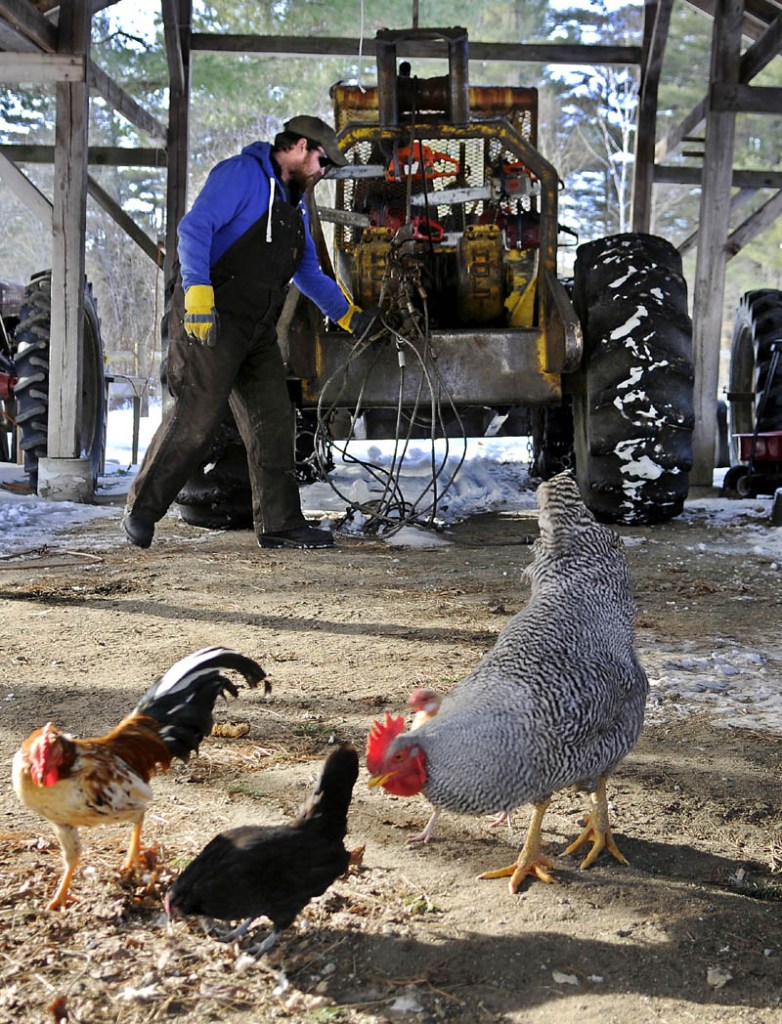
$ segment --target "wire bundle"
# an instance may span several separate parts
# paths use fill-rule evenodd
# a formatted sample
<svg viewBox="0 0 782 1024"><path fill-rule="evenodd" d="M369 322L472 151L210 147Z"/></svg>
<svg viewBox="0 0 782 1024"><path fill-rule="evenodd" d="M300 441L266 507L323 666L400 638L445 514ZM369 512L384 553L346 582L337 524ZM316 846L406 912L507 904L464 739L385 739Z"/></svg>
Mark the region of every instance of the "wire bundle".
<svg viewBox="0 0 782 1024"><path fill-rule="evenodd" d="M466 457L467 441L463 423L440 374L424 307L423 326L413 317L405 317L406 333L395 327L386 315L379 318L382 329L378 330L377 323L365 335L354 342L344 363L325 382L318 402L314 456L321 474L338 496L347 503L343 524L356 522L359 516L364 518L355 532L389 537L409 525L438 528L436 518L438 505L453 483ZM398 368L395 443L390 465L384 466L359 458L347 450L349 442L355 438L355 425L364 411L363 395L384 347L392 344L396 345ZM403 493L401 478L405 457L409 449L415 427L425 408L429 422L430 472L419 493L413 499ZM347 439L338 442L331 437L328 426L335 412L347 404L342 398L350 364L368 352L370 360L352 416L352 427ZM356 500L342 492L329 472L333 451L338 452L346 465L358 465L377 487L377 493L368 500ZM446 437L445 415L452 413L460 431L461 451L454 469L447 476L453 438ZM409 372L408 361L417 368L420 375L412 408L403 408L403 397ZM443 450L440 456L434 449L439 426L444 439Z"/></svg>

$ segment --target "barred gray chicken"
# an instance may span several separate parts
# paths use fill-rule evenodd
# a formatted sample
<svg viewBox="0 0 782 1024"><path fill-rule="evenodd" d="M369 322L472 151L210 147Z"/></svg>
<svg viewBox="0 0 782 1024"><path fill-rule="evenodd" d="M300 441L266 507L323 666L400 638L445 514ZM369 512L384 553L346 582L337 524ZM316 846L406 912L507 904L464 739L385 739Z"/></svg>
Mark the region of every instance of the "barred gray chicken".
<svg viewBox="0 0 782 1024"><path fill-rule="evenodd" d="M374 722L366 745L370 787L381 786L393 794L407 796L421 792L437 808L477 815L502 810L509 813L523 803L533 803L534 813L523 848L512 866L483 873L480 878L510 877L510 890L515 893L528 874L550 882L552 862L541 851L541 822L554 792L572 785L589 792L592 806L584 830L565 852L570 853L591 842L591 848L580 866L587 868L604 848L626 864L611 835L605 781L636 743L642 727L649 682L634 652L634 609L628 572L618 534L597 522L584 505L572 474L563 472L538 488L540 535L533 548L534 559L526 571L531 584L530 602L502 629L495 644L478 666L443 699L438 713L413 732L404 733L404 719L386 714L385 723Z"/></svg>

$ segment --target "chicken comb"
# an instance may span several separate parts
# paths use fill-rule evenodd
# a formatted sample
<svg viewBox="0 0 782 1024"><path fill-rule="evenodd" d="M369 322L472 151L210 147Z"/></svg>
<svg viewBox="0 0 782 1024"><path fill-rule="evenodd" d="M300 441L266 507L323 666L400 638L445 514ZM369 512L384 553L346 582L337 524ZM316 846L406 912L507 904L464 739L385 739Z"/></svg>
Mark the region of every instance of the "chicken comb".
<svg viewBox="0 0 782 1024"><path fill-rule="evenodd" d="M404 717L400 715L395 717L385 711L385 720L382 724L377 721L373 722L367 739L366 762L367 769L372 776L380 772L384 756L389 746L397 736L401 734L405 728Z"/></svg>
<svg viewBox="0 0 782 1024"><path fill-rule="evenodd" d="M31 774L36 784L48 786L53 785L58 781L58 766L60 757L52 764L54 758L53 749L57 745L60 733L51 721L30 737L33 742L30 752L31 760Z"/></svg>
<svg viewBox="0 0 782 1024"><path fill-rule="evenodd" d="M416 687L411 693L407 701L407 706L413 708L424 708L427 703L437 701L438 705L440 700L439 694L433 689L426 687Z"/></svg>

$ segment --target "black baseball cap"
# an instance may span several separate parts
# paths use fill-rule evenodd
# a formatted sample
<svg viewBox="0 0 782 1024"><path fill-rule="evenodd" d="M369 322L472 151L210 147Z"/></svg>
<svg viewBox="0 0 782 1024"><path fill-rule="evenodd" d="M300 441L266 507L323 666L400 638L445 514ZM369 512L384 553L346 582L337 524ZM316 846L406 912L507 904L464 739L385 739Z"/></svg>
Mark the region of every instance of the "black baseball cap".
<svg viewBox="0 0 782 1024"><path fill-rule="evenodd" d="M346 166L348 162L338 145L336 134L332 128L318 117L307 115L300 115L294 117L284 124L285 130L297 134L317 143L321 146L332 163L337 166Z"/></svg>

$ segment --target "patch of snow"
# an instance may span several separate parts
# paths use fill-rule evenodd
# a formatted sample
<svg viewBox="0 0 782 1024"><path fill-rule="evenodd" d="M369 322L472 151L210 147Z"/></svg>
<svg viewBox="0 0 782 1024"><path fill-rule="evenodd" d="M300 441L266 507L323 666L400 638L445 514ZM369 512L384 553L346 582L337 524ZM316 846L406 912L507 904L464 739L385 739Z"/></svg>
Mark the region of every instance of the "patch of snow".
<svg viewBox="0 0 782 1024"><path fill-rule="evenodd" d="M762 729L782 734L782 656L775 653L776 633L767 646L774 654L727 640L718 640L710 654L688 653L686 649L663 650L658 643L643 650L642 659L652 682L647 717L650 724L705 711L724 727ZM405 526L384 541L392 548L428 548L448 544L447 526L472 515L492 511L522 511L537 508L535 494L527 472L529 449L525 438L482 437L462 442L437 441L433 453L423 441L410 444L405 454L400 481L406 500L412 500L431 484L433 459L438 473L438 495L452 479L438 512L439 530ZM71 530L95 520L115 519L116 531L79 535L78 549L100 550L125 544L119 525L125 498L137 467L130 464L131 415L130 409L113 412L109 418L107 464L94 505L41 500L37 497L0 490L0 558L45 548L62 551L73 546ZM688 550L734 561L739 568L748 557L765 563L764 570L782 576L782 528L770 525L771 497L736 500L708 497L689 499L676 523L699 531ZM346 503L371 501L382 487L375 475L368 474L362 463L372 463L373 473L390 470L400 458L392 442L356 441L341 455L336 453L333 477L339 495L324 481L301 488L304 511L324 517L323 525L334 526L345 513ZM660 467L649 458L635 459L636 443L629 442L623 454L627 471L649 480L659 475ZM153 406L149 417L141 420L140 451L145 451L159 422L160 409ZM653 534L622 533L625 547L659 543ZM20 467L0 463L0 482L27 480ZM188 529L186 536L195 544L201 532ZM360 529L361 517L357 512L354 523L341 529ZM720 485L724 470L715 472L714 485ZM138 991L127 997L141 999L145 994Z"/></svg>
<svg viewBox="0 0 782 1024"><path fill-rule="evenodd" d="M629 335L640 326L642 320L648 316L648 310L643 306L638 306L635 313L622 325L614 329L609 336L611 340L621 340Z"/></svg>

